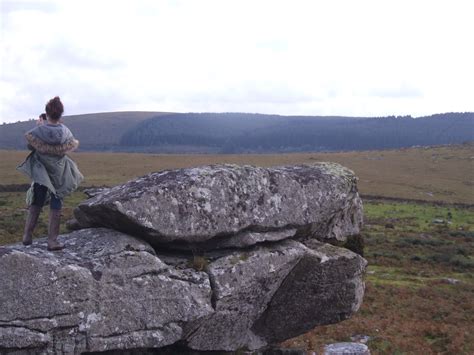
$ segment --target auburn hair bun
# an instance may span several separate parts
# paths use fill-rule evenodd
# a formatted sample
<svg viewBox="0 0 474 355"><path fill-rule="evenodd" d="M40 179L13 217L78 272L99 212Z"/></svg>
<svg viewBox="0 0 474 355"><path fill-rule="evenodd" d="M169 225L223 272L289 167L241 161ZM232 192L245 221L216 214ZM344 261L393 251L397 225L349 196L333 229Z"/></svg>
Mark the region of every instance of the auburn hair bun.
<svg viewBox="0 0 474 355"><path fill-rule="evenodd" d="M47 115L50 119L55 120L55 121L60 119L64 111L64 107L59 97L57 96L48 101L48 102L45 107L45 110Z"/></svg>

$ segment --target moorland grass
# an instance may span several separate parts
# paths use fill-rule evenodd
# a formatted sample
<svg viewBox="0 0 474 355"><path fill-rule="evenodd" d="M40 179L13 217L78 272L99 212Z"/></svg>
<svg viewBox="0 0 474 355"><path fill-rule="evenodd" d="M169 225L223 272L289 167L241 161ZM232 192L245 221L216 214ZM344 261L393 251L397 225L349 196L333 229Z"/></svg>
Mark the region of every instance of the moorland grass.
<svg viewBox="0 0 474 355"><path fill-rule="evenodd" d="M465 145L402 149L398 150L331 153L319 153L224 155L183 155L116 153L102 153L80 152L71 154L85 176L84 186L108 186L118 184L153 171L219 163L246 164L264 166L308 164L320 161L331 161L339 163L352 169L359 178L359 189L361 194L419 200L470 204L474 203L474 144ZM28 151L14 151L0 150L0 185L28 183L27 179L14 169L26 156Z"/></svg>

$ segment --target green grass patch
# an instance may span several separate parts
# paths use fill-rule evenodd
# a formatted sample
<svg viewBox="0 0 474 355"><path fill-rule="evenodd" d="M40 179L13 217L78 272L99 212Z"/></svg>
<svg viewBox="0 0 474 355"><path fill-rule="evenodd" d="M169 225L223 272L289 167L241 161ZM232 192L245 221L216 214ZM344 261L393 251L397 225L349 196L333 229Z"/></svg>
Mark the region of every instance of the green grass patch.
<svg viewBox="0 0 474 355"><path fill-rule="evenodd" d="M455 207L447 205L432 205L397 202L367 201L364 206L366 224L363 230L366 248L364 253L370 264L376 265L404 267L426 265L448 267L451 271L474 271L474 236L474 209Z"/></svg>
<svg viewBox="0 0 474 355"><path fill-rule="evenodd" d="M378 266L373 265L368 266L367 280L376 285L379 284L385 284L400 287L398 286L409 287L418 287L426 285L430 281L439 278L437 275L415 274L408 272L403 268Z"/></svg>
<svg viewBox="0 0 474 355"><path fill-rule="evenodd" d="M419 204L407 202L389 202L369 201L364 204L364 211L366 219L366 223L382 224L384 225L390 223L395 224L397 228L405 229L409 226L416 226L418 231L427 231L435 228L436 230L463 231L474 232L474 214L472 209L457 207L423 204ZM442 220L444 223L435 223L436 220Z"/></svg>

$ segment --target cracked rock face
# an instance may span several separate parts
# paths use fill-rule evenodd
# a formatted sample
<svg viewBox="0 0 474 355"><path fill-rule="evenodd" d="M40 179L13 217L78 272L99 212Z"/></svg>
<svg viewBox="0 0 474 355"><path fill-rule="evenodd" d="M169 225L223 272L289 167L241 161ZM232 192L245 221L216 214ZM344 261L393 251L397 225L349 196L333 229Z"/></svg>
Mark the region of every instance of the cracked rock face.
<svg viewBox="0 0 474 355"><path fill-rule="evenodd" d="M45 250L45 240L35 241L32 247L13 246L0 249L0 277L2 284L0 297L0 348L44 348L45 352L71 353L147 347L159 347L171 344L182 338L183 324L203 317L213 312L211 301L211 289L208 276L203 272L176 269L163 263L148 244L119 232L105 229L84 229L59 238L66 244L65 252L53 253Z"/></svg>
<svg viewBox="0 0 474 355"><path fill-rule="evenodd" d="M66 245L65 252L46 252L45 240L36 240L30 248L17 245L0 248L0 278L2 282L0 293L0 350L29 350L36 354L40 353L78 354L83 352L147 348L159 348L176 342L194 350L223 350L232 351L242 348L256 349L311 329L316 325L336 322L349 317L360 306L364 288L362 276L366 263L363 258L347 250L316 242L308 246L293 240L252 247L244 250L231 250L209 253L206 271L197 271L190 266L191 255L158 254L145 242L113 230L100 228L79 230L59 237Z"/></svg>
<svg viewBox="0 0 474 355"><path fill-rule="evenodd" d="M80 204L75 211L75 217L82 227L102 226L139 236L153 245L173 244L173 248L180 244L185 248L191 246L206 249L225 247L243 247L267 240L283 239L303 235L330 241L344 241L347 235L358 234L362 221L362 209L356 186L356 179L353 172L335 163L320 163L312 165L270 168L229 165L215 165L153 173L119 186L100 192L90 199Z"/></svg>
<svg viewBox="0 0 474 355"><path fill-rule="evenodd" d="M286 167L268 169L245 166L221 165L154 173L114 188L99 191L90 199L80 204L75 213L79 230L59 237L66 247L62 252L47 252L45 239L35 239L33 246L13 245L0 247L0 354L64 354L171 347L196 351L235 351L241 349L258 349L306 332L318 325L336 323L349 317L360 308L364 291L363 276L367 261L350 251L327 243L338 243L359 232L362 221L362 207L353 173L337 164L323 163L312 166Z"/></svg>

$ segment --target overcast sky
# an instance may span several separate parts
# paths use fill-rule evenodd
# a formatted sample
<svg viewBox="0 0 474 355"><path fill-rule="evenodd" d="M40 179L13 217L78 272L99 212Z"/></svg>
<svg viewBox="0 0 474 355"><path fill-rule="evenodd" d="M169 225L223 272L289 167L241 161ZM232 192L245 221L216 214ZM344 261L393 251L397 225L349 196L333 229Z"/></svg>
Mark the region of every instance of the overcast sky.
<svg viewBox="0 0 474 355"><path fill-rule="evenodd" d="M238 0L234 1L96 0L18 1L1 0L1 39L0 122L10 122L39 116L47 100L57 94L62 98L67 114L130 110L186 112L193 111L276 113L281 114L377 116L394 114L419 116L440 112L474 111L474 0L409 0L288 1Z"/></svg>

